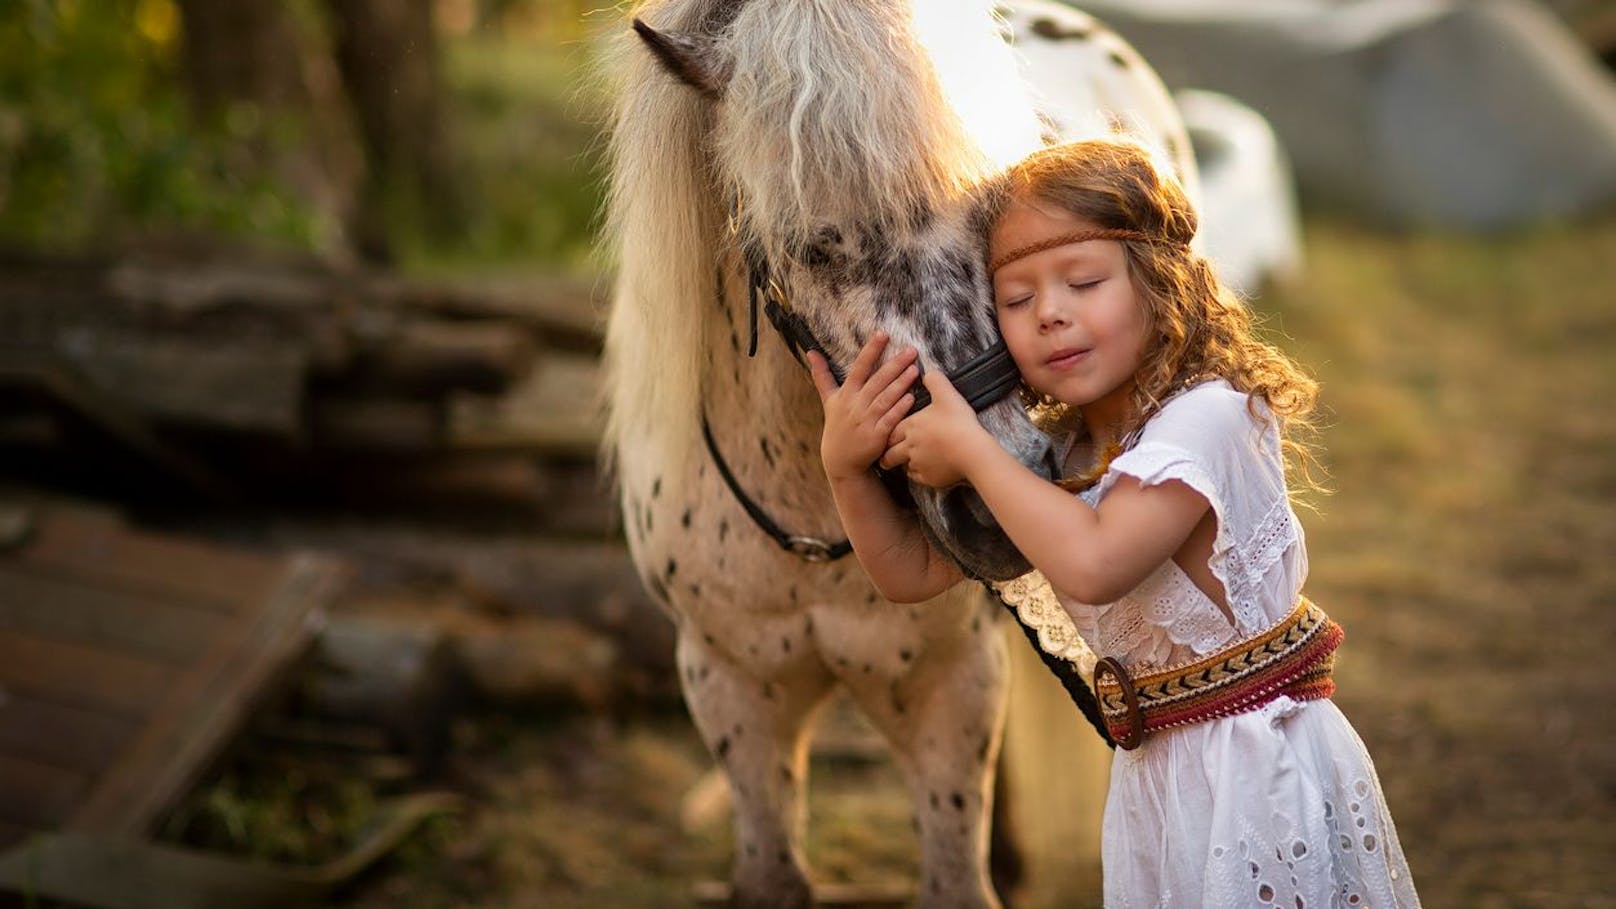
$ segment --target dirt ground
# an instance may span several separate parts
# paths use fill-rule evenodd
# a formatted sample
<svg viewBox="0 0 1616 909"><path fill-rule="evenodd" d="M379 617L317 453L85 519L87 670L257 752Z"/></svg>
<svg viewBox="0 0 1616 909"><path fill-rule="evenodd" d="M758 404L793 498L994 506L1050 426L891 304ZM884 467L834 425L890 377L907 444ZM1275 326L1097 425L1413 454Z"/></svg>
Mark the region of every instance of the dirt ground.
<svg viewBox="0 0 1616 909"><path fill-rule="evenodd" d="M1310 594L1347 628L1336 697L1373 754L1425 906L1484 909L1616 907L1616 560L1616 425L1611 404L1616 392L1616 217L1590 224L1497 240L1392 237L1327 221L1308 224L1308 276L1298 285L1268 294L1256 304L1285 344L1324 381L1328 424L1320 440L1333 492L1302 513L1311 553ZM680 808L711 763L676 707L605 718L580 713L477 713L458 722L448 764L434 783L467 796L466 810L433 823L341 897L353 909L406 906L628 909L695 906L694 885L725 878L730 846L725 817L683 825ZM905 886L914 874L914 834L895 770L882 757L846 752L813 761L809 851L818 880ZM1098 894L1071 894L1070 907L1096 906Z"/></svg>

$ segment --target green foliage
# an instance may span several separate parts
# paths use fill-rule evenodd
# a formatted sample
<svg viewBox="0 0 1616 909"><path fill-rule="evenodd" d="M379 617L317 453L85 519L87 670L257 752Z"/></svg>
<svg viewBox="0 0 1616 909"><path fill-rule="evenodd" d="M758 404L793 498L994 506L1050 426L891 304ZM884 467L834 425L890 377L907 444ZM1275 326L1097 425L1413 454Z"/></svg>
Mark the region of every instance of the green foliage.
<svg viewBox="0 0 1616 909"><path fill-rule="evenodd" d="M296 131L287 124L270 122L252 109L237 109L207 128L193 121L178 85L178 11L170 0L0 0L0 242L43 248L79 248L138 230L180 228L309 245L313 240L313 221L289 195L251 165L245 149L255 144L294 142Z"/></svg>
<svg viewBox="0 0 1616 909"><path fill-rule="evenodd" d="M139 233L186 232L313 248L325 238L305 202L265 163L300 142L306 128L293 117L239 104L213 122L200 122L187 102L181 66L182 22L174 0L0 0L0 244L64 251L104 245ZM453 270L507 263L569 267L586 263L603 190L594 112L603 102L579 88L585 56L582 19L541 4L492 4L483 27L443 35L446 117L464 211L452 217L431 210L411 187L390 183L378 204L400 261L411 270ZM306 18L310 8L294 2L288 8Z"/></svg>
<svg viewBox="0 0 1616 909"><path fill-rule="evenodd" d="M587 67L585 45L560 43L552 37L517 36L508 32L473 32L444 40L448 120L468 211L459 233L447 236L434 229L428 213L401 208L392 219L403 262L412 269L448 271L511 264L582 267L591 256L592 236L604 192L604 172L597 126L605 100L584 85L581 74Z"/></svg>

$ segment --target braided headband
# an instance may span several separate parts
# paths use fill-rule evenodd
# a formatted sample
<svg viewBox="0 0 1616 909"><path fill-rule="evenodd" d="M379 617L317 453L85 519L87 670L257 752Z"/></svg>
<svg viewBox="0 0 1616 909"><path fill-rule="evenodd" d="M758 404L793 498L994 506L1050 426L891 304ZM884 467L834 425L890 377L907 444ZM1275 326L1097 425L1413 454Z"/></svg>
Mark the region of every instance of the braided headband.
<svg viewBox="0 0 1616 909"><path fill-rule="evenodd" d="M1014 249L988 263L990 276L1003 266L1036 253L1060 246L1097 239L1123 240L1182 245L1176 241L1141 231L1117 228L1082 231L1049 238Z"/></svg>

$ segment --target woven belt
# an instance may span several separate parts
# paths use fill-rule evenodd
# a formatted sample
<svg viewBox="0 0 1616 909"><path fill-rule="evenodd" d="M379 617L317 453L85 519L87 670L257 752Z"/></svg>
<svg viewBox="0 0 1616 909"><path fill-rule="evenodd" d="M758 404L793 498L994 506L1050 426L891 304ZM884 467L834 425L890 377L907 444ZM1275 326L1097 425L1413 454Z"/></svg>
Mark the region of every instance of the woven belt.
<svg viewBox="0 0 1616 909"><path fill-rule="evenodd" d="M1139 747L1146 733L1254 710L1284 695L1300 701L1328 697L1333 693L1334 652L1345 635L1341 627L1303 596L1288 617L1263 632L1193 662L1150 672L1131 679L1122 663L1110 657L1099 660L1094 671L1094 685L1106 726L1116 744L1127 751Z"/></svg>

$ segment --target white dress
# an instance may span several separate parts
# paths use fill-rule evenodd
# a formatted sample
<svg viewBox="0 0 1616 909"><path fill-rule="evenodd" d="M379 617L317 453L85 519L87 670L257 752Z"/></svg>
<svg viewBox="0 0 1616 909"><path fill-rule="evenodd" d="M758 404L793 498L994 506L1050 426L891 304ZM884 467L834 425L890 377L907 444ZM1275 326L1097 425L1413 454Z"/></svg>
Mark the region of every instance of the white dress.
<svg viewBox="0 0 1616 909"><path fill-rule="evenodd" d="M1212 907L1412 907L1419 902L1369 754L1347 720L1330 699L1298 702L1284 696L1256 711L1149 734L1138 750L1114 752L1102 837L1105 906L1109 909ZM1208 499L1218 520L1211 569L1223 586L1237 626L1170 559L1121 601L1098 606L1060 599L1076 630L1099 655L1116 657L1132 671L1171 665L1215 651L1277 622L1291 612L1308 570L1302 530L1288 502L1277 429L1252 418L1245 395L1216 379L1176 395L1144 426L1135 445L1115 459L1098 484L1080 496L1093 506L1126 474L1148 485L1179 479Z"/></svg>

